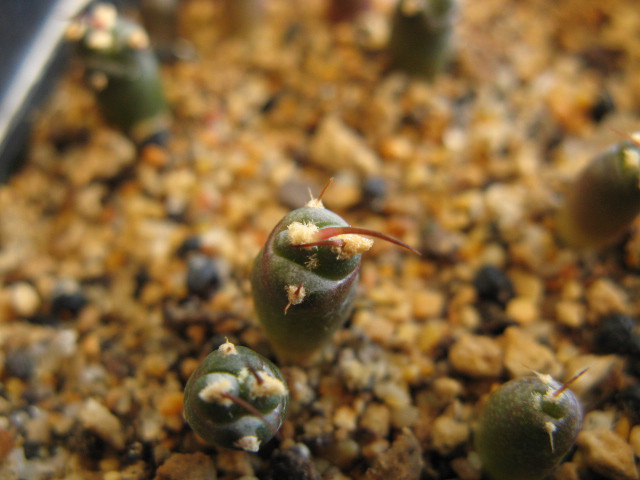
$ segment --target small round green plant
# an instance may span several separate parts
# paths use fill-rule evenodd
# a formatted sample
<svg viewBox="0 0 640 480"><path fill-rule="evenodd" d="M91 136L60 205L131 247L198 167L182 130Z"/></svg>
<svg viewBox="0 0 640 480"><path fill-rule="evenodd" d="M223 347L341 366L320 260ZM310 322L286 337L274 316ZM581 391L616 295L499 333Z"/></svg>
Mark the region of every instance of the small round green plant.
<svg viewBox="0 0 640 480"><path fill-rule="evenodd" d="M351 313L358 282L362 254L370 249L373 243L369 237L377 237L415 251L403 242L375 231L349 226L345 220L322 205L322 193L318 199L312 199L306 206L292 211L277 224L254 262L251 280L255 309L266 335L277 355L283 360L300 363L310 363Z"/></svg>
<svg viewBox="0 0 640 480"><path fill-rule="evenodd" d="M185 388L184 405L184 416L191 428L207 442L223 447L251 452L256 452L277 433L285 418L289 399L288 388L280 370L269 360L248 348L235 345L227 341L216 350L207 356L190 377Z"/></svg>
<svg viewBox="0 0 640 480"><path fill-rule="evenodd" d="M581 374L563 385L552 379L550 375L538 374L534 376L519 378L508 382L492 392L483 408L475 435L475 448L482 461L483 469L492 480L541 480L551 473L570 450L582 426L583 414L582 406L574 393L567 386Z"/></svg>
<svg viewBox="0 0 640 480"><path fill-rule="evenodd" d="M580 173L567 192L564 202L558 213L557 224L560 235L569 244L576 247L599 248L616 239L632 222L640 212L640 135L634 134L628 140L617 143L595 157Z"/></svg>
<svg viewBox="0 0 640 480"><path fill-rule="evenodd" d="M76 43L78 55L84 63L88 84L94 91L100 110L108 122L122 130L138 144L142 144L150 139L157 139L166 135L169 125L168 109L160 79L157 62L149 43L149 39L144 29L136 23L120 16L113 5L99 2L88 12L69 25L66 34L68 40Z"/></svg>

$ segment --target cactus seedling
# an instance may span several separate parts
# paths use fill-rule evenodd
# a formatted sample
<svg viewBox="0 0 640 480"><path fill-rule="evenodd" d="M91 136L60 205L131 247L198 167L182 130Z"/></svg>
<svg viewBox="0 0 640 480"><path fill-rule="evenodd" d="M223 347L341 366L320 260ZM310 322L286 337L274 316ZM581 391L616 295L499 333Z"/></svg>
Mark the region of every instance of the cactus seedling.
<svg viewBox="0 0 640 480"><path fill-rule="evenodd" d="M155 56L150 48L147 34L138 24L120 17L114 6L107 4L97 4L92 10L70 24L66 33L67 39L76 42L79 57L83 60L89 85L94 90L100 110L108 122L121 129L138 144L143 144L151 139L160 143L166 135L169 125L169 116Z"/></svg>
<svg viewBox="0 0 640 480"><path fill-rule="evenodd" d="M494 480L539 480L547 476L557 466L573 445L582 425L583 414L580 402L567 386L585 372L581 373L563 385L544 374L512 380L501 386L490 395L483 409L475 436L475 446L488 476Z"/></svg>
<svg viewBox="0 0 640 480"><path fill-rule="evenodd" d="M450 54L453 22L457 4L456 0L399 0L392 17L391 28L388 50L392 69L403 71L411 75L431 80L445 68L449 60Z"/></svg>
<svg viewBox="0 0 640 480"><path fill-rule="evenodd" d="M565 202L559 214L559 228L565 240L572 245L596 247L601 246L613 240L628 227L640 211L640 134L629 135L629 140L615 144L594 158L580 174L569 191Z"/></svg>
<svg viewBox="0 0 640 480"><path fill-rule="evenodd" d="M318 199L313 199L304 207L292 211L277 224L254 262L251 281L255 308L266 335L277 355L283 360L304 363L309 363L347 318L351 311L358 281L361 255L371 247L373 242L369 237L377 237L416 251L400 241L374 231L349 226L346 221L333 212L324 208L321 199L322 193Z"/></svg>
<svg viewBox="0 0 640 480"><path fill-rule="evenodd" d="M227 341L216 350L207 356L190 377L185 388L184 407L184 417L193 430L205 440L218 446L252 452L257 452L259 448L274 436L282 424L286 415L289 396L287 386L281 372L272 362L248 348L235 345Z"/></svg>
<svg viewBox="0 0 640 480"><path fill-rule="evenodd" d="M558 215L558 227L561 237L569 244L576 247L601 247L612 241L628 227L640 211L640 134L633 134L629 139L616 144L595 157L582 171L569 189Z"/></svg>

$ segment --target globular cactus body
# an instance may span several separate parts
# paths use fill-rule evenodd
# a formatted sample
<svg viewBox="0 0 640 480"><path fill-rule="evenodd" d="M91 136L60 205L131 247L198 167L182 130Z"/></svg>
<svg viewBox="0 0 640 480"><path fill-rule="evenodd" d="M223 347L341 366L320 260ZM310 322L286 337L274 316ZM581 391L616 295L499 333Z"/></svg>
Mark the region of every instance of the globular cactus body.
<svg viewBox="0 0 640 480"><path fill-rule="evenodd" d="M628 227L640 211L640 143L635 140L624 141L614 145L594 158L579 175L568 191L564 203L559 212L558 219L558 229L563 239L572 246L581 247L601 247L613 240Z"/></svg>
<svg viewBox="0 0 640 480"><path fill-rule="evenodd" d="M289 226L293 223L312 224L320 228L349 226L340 216L324 208L304 207L291 212L275 227L255 261L252 276L252 288L255 307L266 334L273 348L281 358L305 362L327 342L351 312L359 275L361 254L342 260L338 259L330 247L322 246L304 249L289 243ZM287 308L299 285L304 298L297 304Z"/></svg>
<svg viewBox="0 0 640 480"><path fill-rule="evenodd" d="M150 47L146 32L137 23L120 17L113 5L97 4L89 13L71 24L67 31L67 38L77 43L77 51L85 66L88 82L94 91L101 112L107 121L122 130L140 145L151 138L165 136L169 126L169 115L156 59Z"/></svg>
<svg viewBox="0 0 640 480"><path fill-rule="evenodd" d="M492 480L541 480L551 473L572 447L581 428L583 415L581 404L575 395L566 386L555 381L548 375L540 375L521 378L507 382L490 395L483 409L475 436L475 447L482 461L483 468Z"/></svg>
<svg viewBox="0 0 640 480"><path fill-rule="evenodd" d="M352 310L359 277L361 254L368 250L374 242L366 236L381 238L416 252L402 242L377 232L350 226L338 215L324 208L320 200L311 200L305 207L294 210L284 217L274 229L254 262L251 281L255 308L266 335L277 355L283 360L301 363L310 363L335 332L344 322Z"/></svg>
<svg viewBox="0 0 640 480"><path fill-rule="evenodd" d="M286 415L288 404L288 390L281 372L272 362L248 348L234 345L227 342L206 357L187 382L184 400L184 415L191 428L206 441L223 447L254 452L271 439L281 426Z"/></svg>

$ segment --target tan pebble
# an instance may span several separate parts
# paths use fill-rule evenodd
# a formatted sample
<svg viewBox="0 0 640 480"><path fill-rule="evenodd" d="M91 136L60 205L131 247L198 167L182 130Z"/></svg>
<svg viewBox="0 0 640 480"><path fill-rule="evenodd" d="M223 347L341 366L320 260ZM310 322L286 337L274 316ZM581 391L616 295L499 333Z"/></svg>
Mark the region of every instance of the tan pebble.
<svg viewBox="0 0 640 480"><path fill-rule="evenodd" d="M412 405L407 405L391 409L391 424L396 428L402 428L407 427L412 428L416 425L418 421L420 416L420 412L418 408Z"/></svg>
<svg viewBox="0 0 640 480"><path fill-rule="evenodd" d="M188 379L198 366L200 362L196 359L192 358L185 358L180 364L180 370L182 378Z"/></svg>
<svg viewBox="0 0 640 480"><path fill-rule="evenodd" d="M416 340L419 348L425 353L429 353L436 347L443 342L450 332L450 329L447 323L441 320L431 320L424 325L419 332Z"/></svg>
<svg viewBox="0 0 640 480"><path fill-rule="evenodd" d="M158 379L163 378L166 374L168 370L169 366L161 354L150 354L144 358L141 366L144 373L150 376Z"/></svg>
<svg viewBox="0 0 640 480"><path fill-rule="evenodd" d="M601 278L592 283L587 292L587 299L589 307L589 311L597 315L601 315L618 312L626 312L629 310L628 299L625 291L609 279Z"/></svg>
<svg viewBox="0 0 640 480"><path fill-rule="evenodd" d="M508 272L509 277L512 281L516 294L522 297L526 297L535 301L539 301L542 297L544 292L544 283L540 277L519 269L515 269Z"/></svg>
<svg viewBox="0 0 640 480"><path fill-rule="evenodd" d="M640 458L640 425L634 425L631 429L629 436L629 443L633 450L635 456Z"/></svg>
<svg viewBox="0 0 640 480"><path fill-rule="evenodd" d="M382 381L376 383L374 386L374 392L377 397L383 400L386 404L392 408L397 408L406 406L410 404L411 400L407 387L392 381Z"/></svg>
<svg viewBox="0 0 640 480"><path fill-rule="evenodd" d="M585 318L586 308L582 303L572 300L561 300L556 304L555 311L557 321L562 325L572 328L579 328L584 324Z"/></svg>
<svg viewBox="0 0 640 480"><path fill-rule="evenodd" d="M35 288L27 282L20 282L13 284L10 288L10 295L12 308L17 315L22 316L30 316L36 313L40 306L41 300Z"/></svg>
<svg viewBox="0 0 640 480"><path fill-rule="evenodd" d="M103 474L102 479L103 480L121 480L122 478L121 473L117 471L108 471Z"/></svg>
<svg viewBox="0 0 640 480"><path fill-rule="evenodd" d="M15 444L15 439L13 434L6 430L0 428L0 463L5 459L12 450Z"/></svg>
<svg viewBox="0 0 640 480"><path fill-rule="evenodd" d="M393 442L390 448L381 454L370 468L364 473L363 480L387 480L391 479L414 480L420 480L424 464L422 456L422 450L418 441L414 434L406 427L402 432Z"/></svg>
<svg viewBox="0 0 640 480"><path fill-rule="evenodd" d="M469 434L469 426L465 423L456 420L448 416L440 416L434 421L433 426L432 437L433 447L440 453L446 455L468 440Z"/></svg>
<svg viewBox="0 0 640 480"><path fill-rule="evenodd" d="M351 407L347 405L339 406L334 414L333 422L336 427L347 431L351 431L355 430L357 418L355 411Z"/></svg>
<svg viewBox="0 0 640 480"><path fill-rule="evenodd" d="M579 282L572 280L565 283L562 288L561 295L563 299L572 300L578 300L582 298L584 293L583 285Z"/></svg>
<svg viewBox="0 0 640 480"><path fill-rule="evenodd" d="M218 477L215 466L211 456L200 452L190 454L174 453L157 469L154 480L181 480L185 479L194 480L214 480Z"/></svg>
<svg viewBox="0 0 640 480"><path fill-rule="evenodd" d="M361 450L362 455L367 459L372 460L376 458L384 452L389 448L389 442L385 439L381 438L377 438L363 446Z"/></svg>
<svg viewBox="0 0 640 480"><path fill-rule="evenodd" d="M166 392L162 395L158 401L157 406L159 412L166 417L174 416L182 414L184 394L180 391L175 391L173 392Z"/></svg>
<svg viewBox="0 0 640 480"><path fill-rule="evenodd" d="M586 369L584 373L571 384L571 388L577 395L581 396L596 388L608 379L616 367L621 361L620 357L613 355L609 355L601 356L588 354L570 358L565 366L565 378L571 378Z"/></svg>
<svg viewBox="0 0 640 480"><path fill-rule="evenodd" d="M556 480L582 480L579 472L579 465L575 462L571 462L565 461L554 471L553 478Z"/></svg>
<svg viewBox="0 0 640 480"><path fill-rule="evenodd" d="M329 170L339 171L349 167L355 168L363 174L372 175L378 173L380 166L380 161L374 152L366 143L364 139L342 122L337 116L329 115L322 120L310 144L310 158L313 163Z"/></svg>
<svg viewBox="0 0 640 480"><path fill-rule="evenodd" d="M436 394L439 398L447 400L452 400L458 396L463 393L463 386L461 382L455 379L447 377L442 377L437 379L433 383L433 389Z"/></svg>
<svg viewBox="0 0 640 480"><path fill-rule="evenodd" d="M608 478L612 478L618 480L638 480L638 471L635 464L634 455L633 451L630 445L623 440L620 436L608 429L600 428L602 429L582 431L577 437L576 442L580 449L584 452L587 465L596 472Z"/></svg>
<svg viewBox="0 0 640 480"><path fill-rule="evenodd" d="M445 300L444 296L440 291L426 289L415 293L412 297L412 312L414 317L421 318L428 318L437 317L441 315L443 311Z"/></svg>
<svg viewBox="0 0 640 480"><path fill-rule="evenodd" d="M101 351L101 344L99 335L93 333L89 333L81 342L81 350L87 357L91 358L95 358L99 356Z"/></svg>
<svg viewBox="0 0 640 480"><path fill-rule="evenodd" d="M374 402L369 404L365 410L360 420L359 427L368 431L381 438L385 438L389 434L390 411L388 406L384 404Z"/></svg>
<svg viewBox="0 0 640 480"><path fill-rule="evenodd" d="M538 308L535 300L527 297L515 297L509 301L506 307L506 314L517 323L520 325L527 325L533 322L538 318L539 314Z"/></svg>
<svg viewBox="0 0 640 480"><path fill-rule="evenodd" d="M449 351L449 360L453 368L457 371L461 373L475 378L480 377L495 377L501 374L502 368L502 352L499 345L494 339L484 336L469 334L465 334L453 344Z"/></svg>
<svg viewBox="0 0 640 480"><path fill-rule="evenodd" d="M354 439L346 438L331 443L325 454L330 461L342 468L347 468L357 459L360 453L360 446Z"/></svg>
<svg viewBox="0 0 640 480"><path fill-rule="evenodd" d="M534 371L542 373L547 373L553 376L557 376L561 371L561 367L552 350L536 341L533 336L518 327L508 327L500 339L504 346L504 366L508 370L512 377L519 377L529 375Z"/></svg>
<svg viewBox="0 0 640 480"><path fill-rule="evenodd" d="M79 416L83 426L97 435L115 448L119 450L125 447L125 437L123 428L119 419L114 415L103 405L94 399L90 398L85 401L79 413Z"/></svg>
<svg viewBox="0 0 640 480"><path fill-rule="evenodd" d="M332 210L343 210L355 206L361 199L361 190L359 185L357 176L350 173L341 173L335 177L331 185L330 190L323 198L326 207Z"/></svg>

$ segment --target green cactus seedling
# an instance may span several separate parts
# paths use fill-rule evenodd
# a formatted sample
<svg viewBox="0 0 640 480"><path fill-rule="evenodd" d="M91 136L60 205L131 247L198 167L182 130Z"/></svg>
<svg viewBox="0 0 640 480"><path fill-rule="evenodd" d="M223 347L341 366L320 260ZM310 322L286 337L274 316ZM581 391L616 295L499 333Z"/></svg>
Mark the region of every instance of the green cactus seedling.
<svg viewBox="0 0 640 480"><path fill-rule="evenodd" d="M538 374L535 376L520 378L507 382L490 395L483 409L475 435L475 447L482 461L483 468L492 480L540 480L550 474L570 450L582 426L583 412L579 400L568 388L569 383L576 379L580 374L562 386L548 375Z"/></svg>
<svg viewBox="0 0 640 480"><path fill-rule="evenodd" d="M570 246L594 248L601 247L614 240L628 227L640 212L640 135L634 134L629 140L618 143L596 156L582 171L568 190L565 200L558 213L557 224L560 235Z"/></svg>
<svg viewBox="0 0 640 480"><path fill-rule="evenodd" d="M144 29L134 22L120 17L114 5L98 3L93 9L70 24L66 33L67 39L77 44L78 55L83 61L89 86L94 90L100 110L108 122L121 129L139 145L152 139L157 142L161 141L166 137L169 126L169 114L159 74L157 61L150 47L148 37Z"/></svg>
<svg viewBox="0 0 640 480"><path fill-rule="evenodd" d="M303 363L310 363L336 330L341 326L351 312L356 291L362 254L372 246L373 242L369 237L377 237L415 251L404 243L378 232L350 226L340 216L325 208L319 198L312 200L304 207L292 211L277 224L254 262L251 281L255 308L266 335L276 353L282 360Z"/></svg>
<svg viewBox="0 0 640 480"><path fill-rule="evenodd" d="M207 356L190 377L185 388L184 405L184 416L191 428L207 442L223 447L251 452L256 452L277 433L283 422L287 411L289 395L287 386L281 372L272 362L248 348L235 345L227 341L216 350Z"/></svg>
<svg viewBox="0 0 640 480"><path fill-rule="evenodd" d="M444 70L450 58L453 29L453 23L457 6L457 0L399 0L392 17L391 28L388 50L392 69L402 71L414 76L421 77L431 80Z"/></svg>

